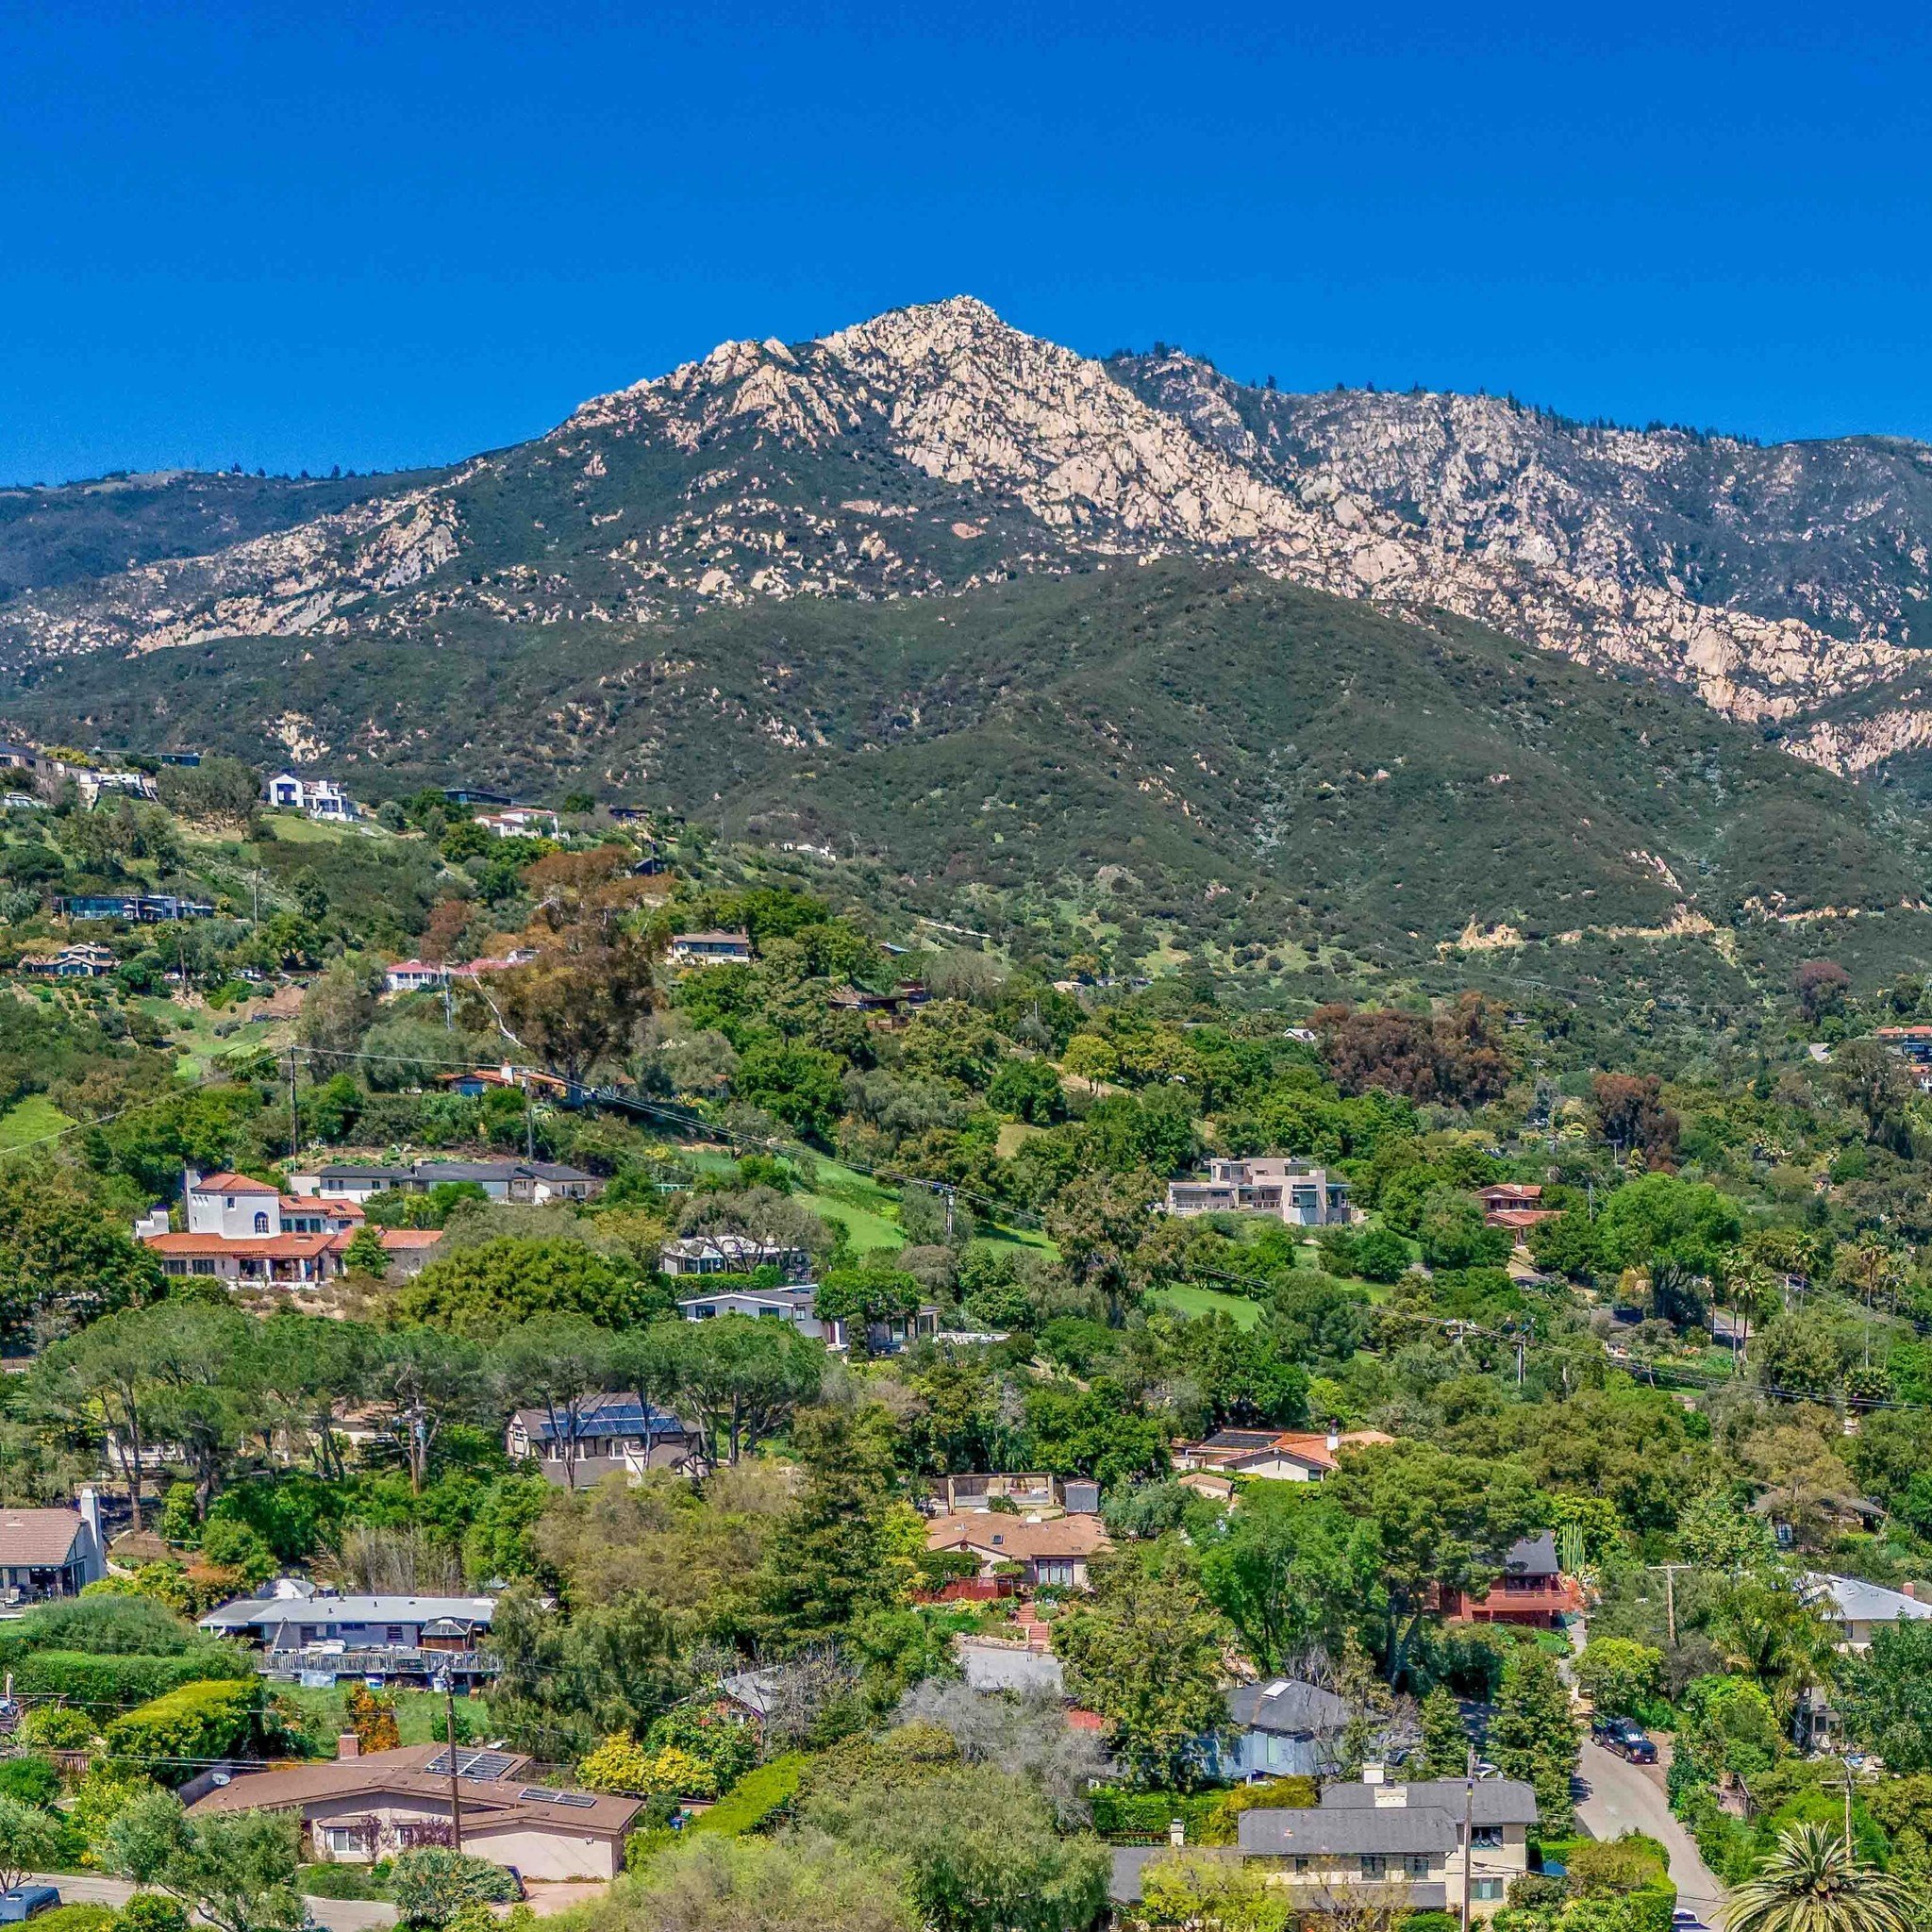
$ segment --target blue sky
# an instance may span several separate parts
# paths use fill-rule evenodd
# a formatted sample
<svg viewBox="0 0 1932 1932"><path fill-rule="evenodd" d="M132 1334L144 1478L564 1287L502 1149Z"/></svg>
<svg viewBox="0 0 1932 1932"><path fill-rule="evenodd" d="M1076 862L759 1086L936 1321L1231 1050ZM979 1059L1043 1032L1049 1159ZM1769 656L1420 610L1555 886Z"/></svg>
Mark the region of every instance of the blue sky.
<svg viewBox="0 0 1932 1932"><path fill-rule="evenodd" d="M1584 416L1681 420L1777 437L1872 429L1932 438L1932 38L1925 8L1669 7L941 6L527 6L104 5L0 0L0 480L24 482L171 464L368 469L448 459L541 431L583 397L660 371L728 336L808 337L904 302L974 291L1019 325L1093 353L1166 339L1244 378L1503 390Z"/></svg>

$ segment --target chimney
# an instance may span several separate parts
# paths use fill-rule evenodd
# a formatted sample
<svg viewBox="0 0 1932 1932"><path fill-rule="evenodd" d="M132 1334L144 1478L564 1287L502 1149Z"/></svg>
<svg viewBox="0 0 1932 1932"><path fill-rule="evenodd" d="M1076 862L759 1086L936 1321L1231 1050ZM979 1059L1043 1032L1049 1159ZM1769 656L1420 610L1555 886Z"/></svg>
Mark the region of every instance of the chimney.
<svg viewBox="0 0 1932 1932"><path fill-rule="evenodd" d="M1902 1594L1910 1599L1917 1601L1917 1590L1916 1583L1910 1579L1901 1583L1900 1590Z"/></svg>
<svg viewBox="0 0 1932 1932"><path fill-rule="evenodd" d="M96 1550L105 1556L106 1544L102 1527L98 1494L92 1486L85 1486L78 1492L79 1514L90 1531Z"/></svg>
<svg viewBox="0 0 1932 1932"><path fill-rule="evenodd" d="M1332 1457L1338 1450L1340 1445L1340 1434L1338 1430L1331 1426L1326 1435L1326 1449Z"/></svg>
<svg viewBox="0 0 1932 1932"><path fill-rule="evenodd" d="M352 1760L359 1757L360 1746L358 1735L353 1731L344 1731L338 1736L338 1760Z"/></svg>
<svg viewBox="0 0 1932 1932"><path fill-rule="evenodd" d="M1362 1781L1367 1786L1382 1786L1386 1780L1386 1765L1379 1761L1366 1761L1362 1768Z"/></svg>

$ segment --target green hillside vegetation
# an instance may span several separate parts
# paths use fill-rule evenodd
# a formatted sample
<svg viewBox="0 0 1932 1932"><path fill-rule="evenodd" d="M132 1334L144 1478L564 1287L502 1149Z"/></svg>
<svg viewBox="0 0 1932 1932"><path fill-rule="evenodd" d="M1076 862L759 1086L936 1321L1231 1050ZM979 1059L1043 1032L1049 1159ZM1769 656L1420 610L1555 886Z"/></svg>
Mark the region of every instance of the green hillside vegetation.
<svg viewBox="0 0 1932 1932"><path fill-rule="evenodd" d="M109 664L89 658L48 666L6 697L9 713L40 727L78 712L108 738L167 737L261 756L260 719L295 708L333 742L357 743L375 708L391 746L341 766L371 793L445 780L658 799L732 838L827 847L900 879L913 899L1022 919L1065 906L1128 958L1158 955L1164 932L1187 954L1225 965L1291 967L1341 952L1372 963L1427 962L1466 929L1513 928L1541 963L1492 953L1476 963L1497 973L1616 973L1600 950L1632 932L1641 950L1688 908L1740 938L1725 958L1699 940L1699 972L1782 974L1803 939L1750 919L1745 906L1893 908L1918 896L1924 869L1907 834L1867 792L1785 757L1676 693L1610 680L1448 618L1428 628L1242 573L1174 563L1008 584L955 600L871 606L807 600L709 614L674 629L553 625L535 632L455 617L438 642L356 641L293 662L275 640L242 640ZM1924 922L1894 914L1887 945L1907 961L1930 957Z"/></svg>

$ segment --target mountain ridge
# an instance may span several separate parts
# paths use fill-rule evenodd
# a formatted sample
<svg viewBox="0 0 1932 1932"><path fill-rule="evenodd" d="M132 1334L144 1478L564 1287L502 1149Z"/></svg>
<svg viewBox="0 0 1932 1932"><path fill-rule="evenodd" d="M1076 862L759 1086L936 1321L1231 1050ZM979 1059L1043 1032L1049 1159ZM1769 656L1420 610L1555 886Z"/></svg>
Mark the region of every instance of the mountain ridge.
<svg viewBox="0 0 1932 1932"><path fill-rule="evenodd" d="M1444 609L1598 668L1674 683L1807 759L1843 773L1880 772L1932 747L1932 695L1920 687L1921 637L1932 635L1932 452L1900 438L1760 446L1738 439L1571 425L1500 398L1349 391L1300 397L1239 384L1178 351L1101 361L1012 328L973 297L887 311L807 343L732 341L668 373L587 400L547 434L200 556L162 559L0 601L0 660L14 669L102 648L137 655L246 634L339 641L360 634L425 635L468 618L500 624L654 623L759 600L961 595L1008 578L1176 557L1244 563L1286 580L1418 618Z"/></svg>

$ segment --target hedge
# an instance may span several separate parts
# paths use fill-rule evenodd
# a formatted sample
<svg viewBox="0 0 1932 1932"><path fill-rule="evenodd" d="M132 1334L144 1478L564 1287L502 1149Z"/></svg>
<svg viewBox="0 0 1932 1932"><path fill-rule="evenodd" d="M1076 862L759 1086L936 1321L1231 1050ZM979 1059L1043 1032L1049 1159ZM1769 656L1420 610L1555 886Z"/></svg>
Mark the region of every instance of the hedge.
<svg viewBox="0 0 1932 1932"><path fill-rule="evenodd" d="M1188 1794L1169 1792L1142 1792L1103 1788L1090 1793L1093 1828L1101 1837L1138 1837L1166 1839L1172 1821L1181 1819L1188 1842L1201 1842L1203 1829L1224 1794L1215 1791Z"/></svg>
<svg viewBox="0 0 1932 1932"><path fill-rule="evenodd" d="M735 1836L755 1830L793 1799L807 1761L803 1753L792 1752L778 1757L741 1776L727 1795L696 1816L688 1829L695 1831L721 1832Z"/></svg>
<svg viewBox="0 0 1932 1932"><path fill-rule="evenodd" d="M218 1680L252 1681L256 1674L247 1659L236 1652L212 1646L179 1656L153 1657L54 1651L28 1652L12 1667L15 1694L30 1697L53 1697L98 1710L103 1717L152 1701L189 1684Z"/></svg>
<svg viewBox="0 0 1932 1932"><path fill-rule="evenodd" d="M201 1681L186 1684L137 1708L107 1727L106 1738L109 1752L116 1757L146 1761L142 1767L162 1782L182 1782L210 1760L231 1756L254 1740L263 1702L261 1680L251 1676L250 1681Z"/></svg>

